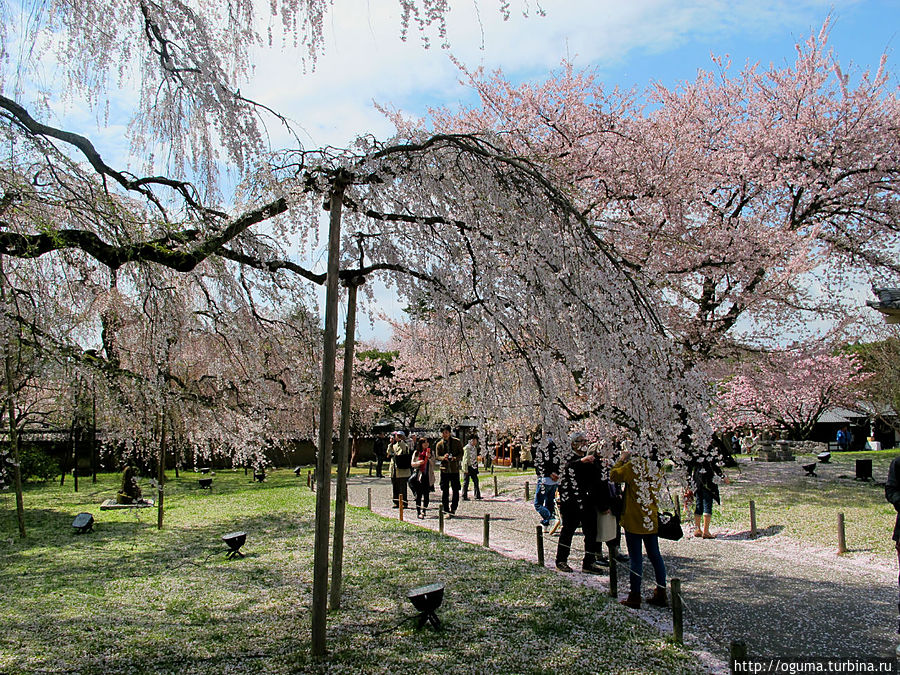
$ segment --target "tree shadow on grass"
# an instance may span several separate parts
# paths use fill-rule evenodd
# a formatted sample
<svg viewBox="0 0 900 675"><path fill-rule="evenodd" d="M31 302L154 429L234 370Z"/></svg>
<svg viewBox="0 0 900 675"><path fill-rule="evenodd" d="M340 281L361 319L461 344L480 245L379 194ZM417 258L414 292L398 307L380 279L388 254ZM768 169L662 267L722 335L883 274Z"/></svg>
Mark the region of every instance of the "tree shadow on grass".
<svg viewBox="0 0 900 675"><path fill-rule="evenodd" d="M724 535L720 534L715 538L722 540L731 541L754 540L767 537L775 536L779 534L784 530L784 526L780 525L773 525L761 529L757 529L757 534L753 537L749 530L740 532L726 534Z"/></svg>

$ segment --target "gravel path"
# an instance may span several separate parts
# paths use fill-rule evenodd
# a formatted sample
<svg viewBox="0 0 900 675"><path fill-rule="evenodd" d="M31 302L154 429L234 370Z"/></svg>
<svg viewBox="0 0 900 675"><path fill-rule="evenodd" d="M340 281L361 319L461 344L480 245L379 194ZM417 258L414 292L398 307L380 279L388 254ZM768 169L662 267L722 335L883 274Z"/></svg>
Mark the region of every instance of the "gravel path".
<svg viewBox="0 0 900 675"><path fill-rule="evenodd" d="M770 530L751 540L747 533L712 528L719 533L716 540L702 540L687 536L678 542L660 541L669 577L681 578L685 608L685 640L713 673L728 672L727 663L730 641L743 639L748 647L748 656L756 658L843 657L892 657L897 643L897 562L873 555L838 556L836 551L806 545ZM529 480L532 496L535 480L524 477L499 477L500 494L494 497L491 476L482 476L484 501L461 502L457 516L445 520L445 534L476 545L483 543L484 513L490 513L490 547L505 556L537 562L536 526L539 522L532 505L524 499L525 480ZM395 519L399 512L391 508L390 479L352 477L348 485L350 503L360 506L367 505L367 488L372 488L373 511ZM671 612L644 608L636 613L665 632L671 632ZM606 592L608 579L575 572L567 577ZM423 521L416 518L414 507L403 519L437 531L439 527L436 509ZM544 536L545 564L553 573L557 538ZM628 569L619 566L619 597L626 594ZM580 539L576 534L570 562L574 568L580 561ZM653 584L650 564L645 563L645 590ZM433 493L432 507L438 508L440 490ZM780 470L770 463L762 471L775 474Z"/></svg>

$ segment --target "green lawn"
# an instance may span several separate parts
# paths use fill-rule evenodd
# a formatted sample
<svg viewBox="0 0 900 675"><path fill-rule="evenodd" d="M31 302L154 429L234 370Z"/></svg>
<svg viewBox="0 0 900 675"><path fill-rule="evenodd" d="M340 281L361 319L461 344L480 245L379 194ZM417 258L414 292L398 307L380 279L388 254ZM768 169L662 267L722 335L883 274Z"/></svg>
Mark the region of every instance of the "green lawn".
<svg viewBox="0 0 900 675"><path fill-rule="evenodd" d="M758 528L781 533L796 539L827 547L837 547L837 513L844 513L847 545L851 553L873 553L896 559L896 553L891 537L896 511L884 498L884 486L890 461L900 454L900 450L884 450L879 452L859 452L833 453L830 464L817 466L818 478L806 477L798 464L787 468L779 479L771 479L761 473L774 468L763 463L755 463L726 471L733 481L731 485L722 485L722 507L715 506L714 525L736 530L749 530L749 500L755 501ZM856 459L872 459L874 482L854 481ZM815 455L797 457L804 463L815 461Z"/></svg>
<svg viewBox="0 0 900 675"><path fill-rule="evenodd" d="M76 495L70 485L29 486L25 496L28 538L20 541L15 529L14 496L6 492L0 498L0 576L5 597L0 609L0 672L106 673L453 672L525 673L640 672L700 672L694 658L596 591L573 584L557 574L405 523L384 519L359 508L349 508L343 610L329 614L329 658L321 664L310 661L308 645L312 567L314 495L290 471L273 471L265 484L252 483L242 472L217 471L211 493L198 489L195 474L185 473L167 486L165 529L156 530L156 509L124 512L99 511L99 503L116 492L119 475L103 475L95 486L87 478ZM437 580L447 583L447 595L439 613L447 628L443 632L417 631L411 621L392 628L413 610L404 597L407 589ZM240 529L249 532L244 559L226 560L222 533ZM81 510L95 514L94 533L74 535L71 520Z"/></svg>

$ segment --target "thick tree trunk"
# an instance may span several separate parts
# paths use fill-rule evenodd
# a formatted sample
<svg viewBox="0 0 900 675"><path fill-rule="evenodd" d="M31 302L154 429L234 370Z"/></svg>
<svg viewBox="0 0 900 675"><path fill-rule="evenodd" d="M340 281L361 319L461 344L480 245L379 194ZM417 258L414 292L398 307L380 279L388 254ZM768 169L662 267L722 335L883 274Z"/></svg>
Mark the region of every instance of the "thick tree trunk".
<svg viewBox="0 0 900 675"><path fill-rule="evenodd" d="M10 445L13 461L13 467L14 487L16 495L16 510L17 520L20 537L24 538L26 534L25 526L23 493L19 446L15 415L14 389L12 381L11 357L8 350L5 359L5 372L7 383L9 432Z"/></svg>

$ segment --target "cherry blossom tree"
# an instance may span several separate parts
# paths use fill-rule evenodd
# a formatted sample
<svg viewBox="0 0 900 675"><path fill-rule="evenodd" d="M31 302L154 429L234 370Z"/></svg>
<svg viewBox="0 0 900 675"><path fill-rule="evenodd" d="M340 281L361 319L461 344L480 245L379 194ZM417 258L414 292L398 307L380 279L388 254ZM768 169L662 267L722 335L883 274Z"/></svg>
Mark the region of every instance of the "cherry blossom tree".
<svg viewBox="0 0 900 675"><path fill-rule="evenodd" d="M793 440L803 440L808 437L819 418L829 407L838 406L852 407L857 404L870 374L863 372L858 358L853 355L831 353L823 349L812 351L797 351L787 350L765 354L755 361L742 363L736 373L720 383L716 404L716 418L720 429L744 427L785 431Z"/></svg>
<svg viewBox="0 0 900 675"><path fill-rule="evenodd" d="M771 337L787 329L802 334L811 317L836 316L849 310L834 307L833 294L851 270L894 275L898 274L897 117L900 104L884 59L875 71L846 73L827 45L827 22L820 33L797 46L797 59L791 66L763 68L753 63L734 75L726 61L714 59L712 72L700 72L696 80L671 88L657 84L640 93L605 89L591 72L576 72L570 64L545 82L513 86L500 74L469 73L469 81L480 97L479 108L433 111L435 131L502 134L516 153L530 158L565 185L597 237L618 250L633 273L660 291L660 318L688 353L699 359L725 354L746 342L771 346ZM420 123L392 115L401 130L417 128Z"/></svg>

